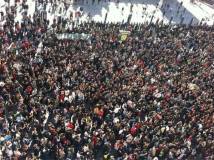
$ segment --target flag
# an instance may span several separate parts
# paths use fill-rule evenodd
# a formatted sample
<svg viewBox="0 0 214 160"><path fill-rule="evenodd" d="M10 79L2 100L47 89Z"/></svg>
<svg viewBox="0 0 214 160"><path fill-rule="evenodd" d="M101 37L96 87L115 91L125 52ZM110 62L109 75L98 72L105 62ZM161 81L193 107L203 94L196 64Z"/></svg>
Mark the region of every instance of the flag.
<svg viewBox="0 0 214 160"><path fill-rule="evenodd" d="M120 39L120 41L125 41L127 39L128 35L129 34L121 34Z"/></svg>
<svg viewBox="0 0 214 160"><path fill-rule="evenodd" d="M130 33L130 31L125 31L121 30L120 33L120 40L121 42L125 41Z"/></svg>

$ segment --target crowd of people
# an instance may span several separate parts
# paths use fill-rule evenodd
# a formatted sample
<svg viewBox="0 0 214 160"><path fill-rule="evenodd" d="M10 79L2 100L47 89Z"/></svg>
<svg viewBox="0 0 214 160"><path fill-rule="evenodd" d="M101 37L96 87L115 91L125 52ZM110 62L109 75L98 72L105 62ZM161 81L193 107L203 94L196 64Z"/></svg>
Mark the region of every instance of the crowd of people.
<svg viewBox="0 0 214 160"><path fill-rule="evenodd" d="M91 22L74 25L68 29L64 29L65 25L60 19L54 21L49 29L49 22L36 16L30 17L25 15L22 23L13 21L15 13L8 10L7 16L0 32L0 159L28 160L33 159L52 160L57 159L61 160L86 159L113 159L124 160L146 159L150 160L167 159L214 159L214 111L213 104L214 90L214 57L213 53L214 39L214 28L210 26L172 26L160 24L141 24L136 25L124 24L104 24ZM82 33L90 35L90 39L57 39L54 33L63 33ZM126 31L130 34L125 38L121 38L121 29Z"/></svg>

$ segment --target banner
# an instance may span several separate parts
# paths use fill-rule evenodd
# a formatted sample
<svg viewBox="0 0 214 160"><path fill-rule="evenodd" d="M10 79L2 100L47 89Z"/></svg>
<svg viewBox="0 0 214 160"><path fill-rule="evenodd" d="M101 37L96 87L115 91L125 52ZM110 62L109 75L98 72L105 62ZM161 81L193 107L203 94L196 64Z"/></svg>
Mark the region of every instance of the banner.
<svg viewBox="0 0 214 160"><path fill-rule="evenodd" d="M73 33L69 34L71 33L64 33L60 34L56 34L57 39L60 40L68 39L71 40L80 40L78 39L85 40L89 40L91 38L91 34L80 33L82 34L77 33L71 34Z"/></svg>

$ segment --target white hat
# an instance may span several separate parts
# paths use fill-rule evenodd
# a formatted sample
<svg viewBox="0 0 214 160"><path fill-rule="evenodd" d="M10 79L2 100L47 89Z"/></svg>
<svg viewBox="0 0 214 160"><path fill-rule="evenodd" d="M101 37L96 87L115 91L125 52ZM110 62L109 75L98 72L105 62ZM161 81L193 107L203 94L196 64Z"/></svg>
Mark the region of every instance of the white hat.
<svg viewBox="0 0 214 160"><path fill-rule="evenodd" d="M0 84L1 88L2 87L6 84L5 83L1 81Z"/></svg>

